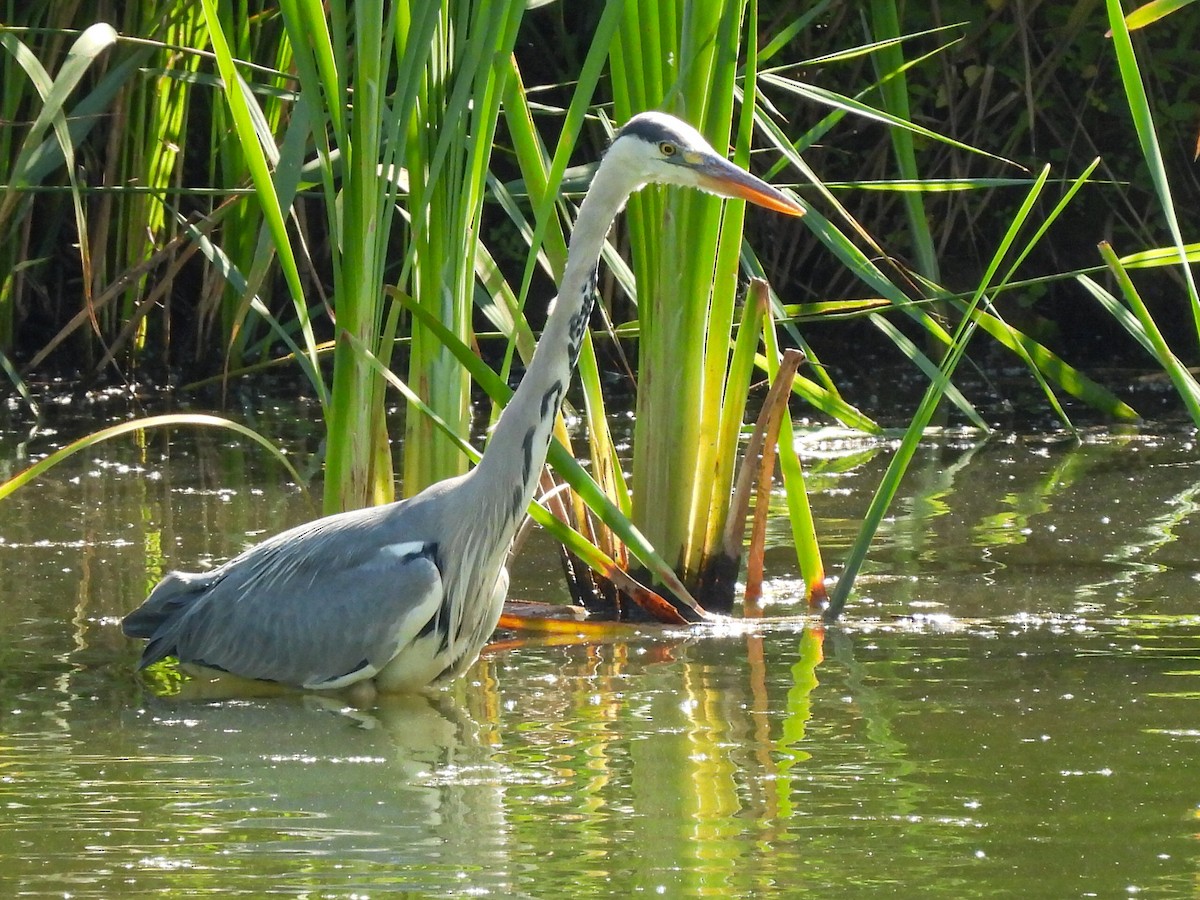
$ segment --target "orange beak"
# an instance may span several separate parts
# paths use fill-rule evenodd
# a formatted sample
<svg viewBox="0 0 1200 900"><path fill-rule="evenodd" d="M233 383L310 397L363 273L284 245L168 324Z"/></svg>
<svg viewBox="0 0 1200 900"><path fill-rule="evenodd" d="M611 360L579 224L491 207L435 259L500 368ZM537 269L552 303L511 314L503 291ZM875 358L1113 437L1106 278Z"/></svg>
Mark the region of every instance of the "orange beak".
<svg viewBox="0 0 1200 900"><path fill-rule="evenodd" d="M792 216L802 216L805 212L805 208L794 199L721 157L705 155L694 167L698 173L701 186L707 190L725 197L742 199L763 207Z"/></svg>

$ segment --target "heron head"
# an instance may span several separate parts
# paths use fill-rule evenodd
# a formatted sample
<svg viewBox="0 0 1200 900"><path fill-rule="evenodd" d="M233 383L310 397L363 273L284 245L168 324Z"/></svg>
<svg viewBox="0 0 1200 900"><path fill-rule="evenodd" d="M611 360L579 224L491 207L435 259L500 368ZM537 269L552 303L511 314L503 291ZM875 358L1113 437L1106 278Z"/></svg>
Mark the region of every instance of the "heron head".
<svg viewBox="0 0 1200 900"><path fill-rule="evenodd" d="M618 131L609 152L619 154L635 170L641 181L694 187L723 197L742 199L782 213L797 216L804 214L804 208L792 198L735 165L716 152L696 129L675 117L659 112L644 112L633 117Z"/></svg>

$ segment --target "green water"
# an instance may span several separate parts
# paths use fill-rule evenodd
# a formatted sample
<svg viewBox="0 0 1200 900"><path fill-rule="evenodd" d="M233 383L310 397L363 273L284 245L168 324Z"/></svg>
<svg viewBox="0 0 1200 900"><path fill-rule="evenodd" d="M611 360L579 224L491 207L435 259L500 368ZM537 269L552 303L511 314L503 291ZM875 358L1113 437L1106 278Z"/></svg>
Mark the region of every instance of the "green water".
<svg viewBox="0 0 1200 900"><path fill-rule="evenodd" d="M215 699L158 696L132 672L139 649L120 636L116 618L136 605L166 566L195 568L223 560L249 542L313 515L316 507L266 460L220 436L180 433L100 447L0 505L0 896L121 897L134 895L364 897L394 894L519 897L662 896L1200 896L1200 534L1195 516L1200 472L1192 436L1093 438L1083 444L951 436L924 450L841 625L825 632L794 623L699 633L647 634L599 644L504 644L451 689L355 711L315 696ZM833 572L887 460L887 447L810 433L804 442L819 526ZM513 564L513 596L562 597L552 548L534 539ZM799 613L793 560L782 520L771 533L769 615ZM287 409L259 421L303 461L316 445ZM22 435L0 432L0 457L13 467Z"/></svg>

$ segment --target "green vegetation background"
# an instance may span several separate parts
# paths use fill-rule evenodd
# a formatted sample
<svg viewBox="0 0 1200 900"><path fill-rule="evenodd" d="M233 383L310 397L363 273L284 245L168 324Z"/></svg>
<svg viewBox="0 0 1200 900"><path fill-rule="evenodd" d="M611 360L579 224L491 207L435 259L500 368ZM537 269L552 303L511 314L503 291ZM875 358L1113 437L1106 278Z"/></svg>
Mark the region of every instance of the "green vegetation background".
<svg viewBox="0 0 1200 900"><path fill-rule="evenodd" d="M1121 252L1170 244L1130 118L1100 1L943 2L901 5L901 29L906 35L963 22L961 27L905 43L907 60L956 42L906 71L911 121L1035 170L1048 161L1056 178L1076 175L1098 154L1103 161L1093 177L1115 183L1083 189L1021 270L1026 276L1070 271L1097 264L1096 244L1107 239ZM87 321L73 207L61 167L49 176L20 221L7 223L0 347L29 378L189 380L221 372L228 338L230 293L173 221L156 222L126 194L88 193L85 214L93 236L94 294L124 280L126 288ZM181 213L194 219L225 201L195 188L228 188L247 183L225 141L221 94L203 82L204 65L160 51L145 61L145 75L112 110L103 111L77 152L77 175L86 186L134 185L151 149L138 146L160 101L176 96L180 112L178 142L162 160L164 188ZM1135 36L1184 235L1196 235L1200 209L1200 168L1194 160L1200 121L1200 14L1186 9ZM603 4L553 3L527 10L514 49L532 104L549 111L538 120L550 145ZM1024 291L1005 307L1008 319L1075 364L1138 360L1136 345L1072 282ZM983 201L979 192L926 194L925 203L943 285L955 290L973 287L1022 190L996 187ZM111 10L97 4L14 4L5 12L4 25L48 28L22 37L52 72L71 43L62 29L84 27L106 16L121 33L169 38L167 9L138 3ZM748 225L776 291L790 302L834 300L867 295L862 284L815 242L782 241L753 231L778 225L764 216ZM829 184L898 177L886 126L849 115L804 156L811 167ZM891 363L906 364L877 330L858 318L809 325L805 336L842 370L834 377L849 386ZM792 37L777 61L812 60L867 41L862 3L832 3L816 23ZM892 256L911 261L916 253L901 194L847 189L838 196ZM915 158L922 179L1023 175L1009 164L918 139ZM11 58L4 59L0 167L8 168L38 104ZM1187 333L1191 317L1176 271L1163 270L1138 282L1164 333ZM853 95L877 79L872 56L803 67L795 74L809 83ZM518 282L528 249L506 216L491 203L485 210L485 244ZM785 29L796 13L791 2L763 2L760 9L759 44ZM812 125L826 110L796 97L778 112L796 133ZM501 120L492 169L500 179L518 179ZM572 162L587 162L602 153L604 134L592 126ZM529 305L534 325L554 286L536 281ZM278 64L267 26L258 45L246 47L266 65ZM1186 361L1196 362L1195 342L1188 338L1174 348ZM116 63L116 56L84 77L86 87ZM322 337L331 337L328 320L313 320ZM115 349L116 365L102 365L106 346ZM256 4L244 11L247 23L261 15ZM222 227L233 234L236 212ZM271 303L287 306L282 290ZM319 216L309 224L320 235Z"/></svg>

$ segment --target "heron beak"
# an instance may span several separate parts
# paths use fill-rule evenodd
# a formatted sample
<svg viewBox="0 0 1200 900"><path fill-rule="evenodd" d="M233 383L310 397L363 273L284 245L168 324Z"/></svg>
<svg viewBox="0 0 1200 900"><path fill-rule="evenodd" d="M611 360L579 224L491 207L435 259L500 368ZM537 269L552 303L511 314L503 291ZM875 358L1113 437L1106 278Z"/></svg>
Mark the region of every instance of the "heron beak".
<svg viewBox="0 0 1200 900"><path fill-rule="evenodd" d="M742 199L763 207L792 216L802 216L805 212L804 207L787 195L723 158L706 155L696 163L694 167L699 177L700 186L706 190L725 197Z"/></svg>

